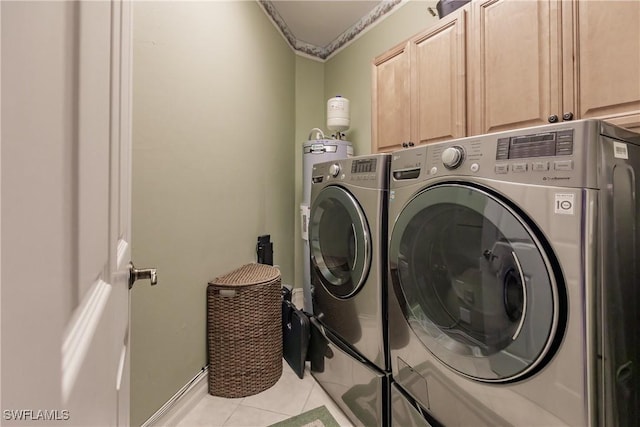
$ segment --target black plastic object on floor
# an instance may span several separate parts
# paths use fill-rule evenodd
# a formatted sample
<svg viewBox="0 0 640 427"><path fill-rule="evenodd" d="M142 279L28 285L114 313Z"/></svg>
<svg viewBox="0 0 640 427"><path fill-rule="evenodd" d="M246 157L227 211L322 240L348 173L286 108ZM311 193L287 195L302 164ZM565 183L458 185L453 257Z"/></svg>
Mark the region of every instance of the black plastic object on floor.
<svg viewBox="0 0 640 427"><path fill-rule="evenodd" d="M298 377L302 379L304 375L305 365L310 336L310 325L308 316L302 311L296 308L290 300L285 297L282 302L282 324L283 346L283 357Z"/></svg>

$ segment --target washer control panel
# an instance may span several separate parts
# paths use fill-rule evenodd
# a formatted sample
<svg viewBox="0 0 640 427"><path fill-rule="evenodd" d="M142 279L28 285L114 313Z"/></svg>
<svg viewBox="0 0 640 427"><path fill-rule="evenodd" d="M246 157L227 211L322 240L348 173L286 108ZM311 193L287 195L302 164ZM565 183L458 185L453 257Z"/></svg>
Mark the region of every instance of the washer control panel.
<svg viewBox="0 0 640 427"><path fill-rule="evenodd" d="M497 143L496 156L496 160L501 160L557 156L565 156L573 154L574 130L569 129L555 132L547 132L498 138Z"/></svg>
<svg viewBox="0 0 640 427"><path fill-rule="evenodd" d="M594 140L593 132L586 121L570 122L463 138L415 147L394 152L392 156L391 175L392 181L400 183L414 180L460 176L474 176L508 181L546 185L576 185L587 178L582 175L584 165L576 160L585 158L583 153L588 141Z"/></svg>
<svg viewBox="0 0 640 427"><path fill-rule="evenodd" d="M545 160L541 158L548 157L561 158L573 155L574 143L574 129L568 129L560 131L530 134L499 138L497 140L495 172L499 174L531 172L546 172L551 170L560 171L571 171L575 167L572 159ZM510 162L507 160L516 160Z"/></svg>
<svg viewBox="0 0 640 427"><path fill-rule="evenodd" d="M426 157L428 158L428 175L433 176L441 174L462 173L471 173L475 174L486 167L481 166L481 162L486 160L486 153L483 152L484 148L480 141L464 141L459 140L454 142L433 144L427 146L428 152Z"/></svg>

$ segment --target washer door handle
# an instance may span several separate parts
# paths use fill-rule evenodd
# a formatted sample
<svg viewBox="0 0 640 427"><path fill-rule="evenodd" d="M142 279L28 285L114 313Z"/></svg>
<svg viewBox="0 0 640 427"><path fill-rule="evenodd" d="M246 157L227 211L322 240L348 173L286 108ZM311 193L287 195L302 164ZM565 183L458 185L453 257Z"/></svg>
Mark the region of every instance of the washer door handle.
<svg viewBox="0 0 640 427"><path fill-rule="evenodd" d="M522 270L521 265L515 251L512 251L511 254L513 258L520 278L520 282L522 287L523 303L523 307L520 322L513 336L512 335L512 340L515 341L519 335L521 331L526 317L527 307L527 295L525 277Z"/></svg>

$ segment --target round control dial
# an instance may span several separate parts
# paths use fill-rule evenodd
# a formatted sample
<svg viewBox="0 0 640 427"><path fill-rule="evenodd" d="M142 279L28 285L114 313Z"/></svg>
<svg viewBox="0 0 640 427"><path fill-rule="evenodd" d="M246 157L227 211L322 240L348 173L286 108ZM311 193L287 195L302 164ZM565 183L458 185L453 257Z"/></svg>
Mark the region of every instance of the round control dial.
<svg viewBox="0 0 640 427"><path fill-rule="evenodd" d="M462 147L458 146L452 146L447 148L443 151L441 156L442 162L446 168L450 169L454 169L458 167L462 162L464 158L464 151Z"/></svg>
<svg viewBox="0 0 640 427"><path fill-rule="evenodd" d="M339 174L341 169L339 164L335 163L336 164L332 164L329 168L329 174L334 177L337 177Z"/></svg>

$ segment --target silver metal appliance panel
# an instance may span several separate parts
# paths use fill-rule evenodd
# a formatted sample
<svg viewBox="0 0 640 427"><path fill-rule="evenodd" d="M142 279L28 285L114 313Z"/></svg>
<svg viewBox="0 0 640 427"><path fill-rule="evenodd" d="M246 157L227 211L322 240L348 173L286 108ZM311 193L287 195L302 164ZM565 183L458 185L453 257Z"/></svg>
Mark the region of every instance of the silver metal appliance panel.
<svg viewBox="0 0 640 427"><path fill-rule="evenodd" d="M359 360L355 355L344 350L330 334L315 318L311 318L311 341L310 346L311 374L336 403L356 426L377 426L386 425L386 405L388 381L387 376L370 365L364 360Z"/></svg>
<svg viewBox="0 0 640 427"><path fill-rule="evenodd" d="M421 418L426 419L434 425L441 426L505 427L514 425L503 418L498 414L495 407L489 406L470 395L469 391L463 388L458 384L454 384L444 376L436 365L430 365L428 362L419 368L421 372L429 372L429 388L432 392L434 401L432 407L424 404L424 394L418 394L423 398L415 399L415 387L410 391L404 387L411 386L426 387L426 378L404 364L399 373L403 378L402 382L394 385L409 395L409 399L414 399L420 407ZM392 423L393 421L393 400L394 396L392 388ZM535 425L537 424L529 422L520 425L524 426ZM439 419L435 417L434 409L438 409Z"/></svg>
<svg viewBox="0 0 640 427"><path fill-rule="evenodd" d="M386 154L362 156L322 163L314 165L311 201L312 206L323 190L333 186L343 189L353 196L366 218L371 246L370 267L364 283L358 292L348 298L337 298L327 291L325 287L320 281L312 258L313 312L324 325L341 337L369 360L383 370L389 370L386 345L386 325L384 321L386 306L383 301L386 297L386 255L387 235L386 204L388 196L388 175L390 155ZM357 162L365 162L375 158L377 162L375 172L365 173L352 173L352 168L357 168ZM329 170L335 171L336 165L340 170L335 177Z"/></svg>
<svg viewBox="0 0 640 427"><path fill-rule="evenodd" d="M433 427L423 416L416 407L413 406L408 399L398 387L395 383L391 385L391 427Z"/></svg>
<svg viewBox="0 0 640 427"><path fill-rule="evenodd" d="M604 129L600 146L601 152L601 186L603 190L599 192L598 206L599 214L594 229L595 251L598 264L595 295L592 301L599 316L596 322L598 375L595 395L605 396L598 401L598 411L600 426L630 426L638 423L640 416L640 336L637 332L637 326L640 322L640 219L640 135L628 133L619 128L610 127Z"/></svg>
<svg viewBox="0 0 640 427"><path fill-rule="evenodd" d="M309 140L303 144L303 193L302 204L309 205L310 201L311 183L312 170L314 164L333 161L337 159L347 158L353 155L353 148L351 142L342 140L332 140L323 139L319 140Z"/></svg>
<svg viewBox="0 0 640 427"><path fill-rule="evenodd" d="M393 376L400 370L398 357L425 379L428 391L428 402L424 402L425 396L413 396L426 405L436 419L448 426L465 425L464 411L452 411L450 399L452 389L468 390L467 401L460 404L473 408L483 406L505 409L488 423L498 425L529 425L534 414L540 425L587 425L587 410L584 399L588 380L585 375L587 361L584 356L586 351L587 339L585 325L584 297L581 244L585 238L582 222L575 219L582 216L583 191L579 189L533 186L474 179L474 183L482 185L490 184L492 189L506 196L525 211L530 217L538 219L537 225L551 243L558 261L562 265L569 309L564 340L552 361L543 370L527 380L507 385L493 385L480 383L465 378L447 368L427 350L406 321L393 289L395 278L390 273L389 290L389 341ZM572 194L575 202L575 216L555 214L553 210L555 195L558 190L563 194ZM396 261L390 257L389 266L391 273L397 268ZM396 191L396 199L390 203L390 209L397 201L409 199L399 197ZM477 369L486 369L479 358ZM398 342L397 337L410 336ZM488 422L479 417L477 422ZM470 410L471 415L478 410Z"/></svg>

